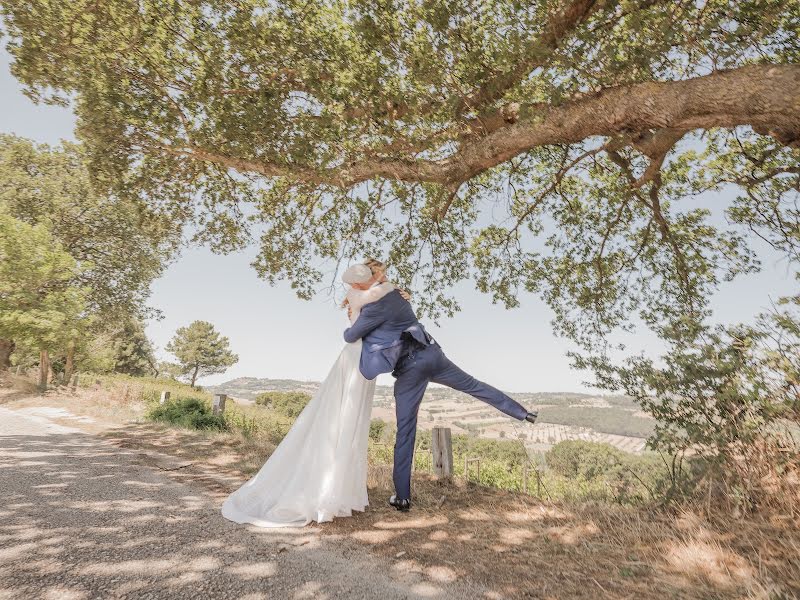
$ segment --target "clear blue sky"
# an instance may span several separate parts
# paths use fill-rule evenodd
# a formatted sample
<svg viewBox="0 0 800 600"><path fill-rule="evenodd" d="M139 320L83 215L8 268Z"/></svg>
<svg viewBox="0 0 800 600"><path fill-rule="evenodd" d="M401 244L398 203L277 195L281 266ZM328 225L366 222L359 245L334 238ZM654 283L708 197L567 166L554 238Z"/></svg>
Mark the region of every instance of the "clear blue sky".
<svg viewBox="0 0 800 600"><path fill-rule="evenodd" d="M232 348L241 358L226 374L210 377L200 382L209 385L240 376L318 380L324 377L343 344L340 334L347 321L332 299L321 296L309 302L298 300L287 285L270 286L258 279L249 265L255 250L219 257L203 248L188 248L154 285L150 304L163 312L164 320L148 323L148 334L165 357L163 349L177 328L197 319L208 320L230 339ZM550 325L553 313L538 298L524 293L521 308L507 311L466 283L455 290L464 308L460 314L429 328L451 358L476 376L508 391L593 391L581 383L588 375L570 370L565 353L571 345L553 336ZM61 139L73 139L74 116L65 108L33 105L9 72L9 56L3 49L0 53L0 131L56 145ZM769 305L769 300L794 289L792 274L778 257L764 250L762 272L725 284L714 299L715 317L721 321L751 320L752 316ZM651 334L641 333L624 339L632 351L657 351L659 344ZM702 199L712 207L729 203L720 193ZM391 384L391 377L383 376L378 383Z"/></svg>

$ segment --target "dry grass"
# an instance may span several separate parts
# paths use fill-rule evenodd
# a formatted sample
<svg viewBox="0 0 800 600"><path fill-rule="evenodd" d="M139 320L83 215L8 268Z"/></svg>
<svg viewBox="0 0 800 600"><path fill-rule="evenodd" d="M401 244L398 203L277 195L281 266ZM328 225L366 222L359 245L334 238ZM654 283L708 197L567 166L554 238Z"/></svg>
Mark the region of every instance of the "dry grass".
<svg viewBox="0 0 800 600"><path fill-rule="evenodd" d="M221 469L242 479L254 474L263 464L268 456L273 452L274 446L265 440L248 438L236 433L204 432L177 428L155 423L146 423L108 430L103 436L120 447L140 449L164 453Z"/></svg>
<svg viewBox="0 0 800 600"><path fill-rule="evenodd" d="M672 512L601 505L571 505L541 502L533 497L456 482L437 482L425 473L414 476L414 506L410 514L399 514L385 504L391 489L391 469L385 465L372 465L369 474L370 508L363 514L314 527L319 534L349 538L386 557L397 575L412 581L442 582L458 578L481 583L500 596L519 598L751 598L776 599L800 597L800 523L796 518L764 515L734 516L721 510ZM61 407L98 419L95 429L114 444L147 452L155 451L189 460L194 464L169 475L205 486L221 499L257 470L274 448L266 441L249 439L237 434L190 431L141 422L143 408L106 392L52 393L39 397L18 381L16 389L3 389L0 401L12 407L42 405Z"/></svg>
<svg viewBox="0 0 800 600"><path fill-rule="evenodd" d="M377 552L399 560L400 567L431 576L468 577L511 597L550 598L793 598L800 590L800 568L793 561L800 547L800 523L772 523L763 519L732 522L719 517L710 521L690 512L674 513L607 506L573 506L545 503L524 495L462 484L436 482L426 475L416 475L414 510L404 516L385 506L389 488L370 488L371 510L355 519L340 519L321 527L325 533L346 535L372 547Z"/></svg>
<svg viewBox="0 0 800 600"><path fill-rule="evenodd" d="M0 404L12 404L16 407L49 406L66 408L74 413L90 417L98 421L96 429L103 429L123 423L143 421L146 407L143 402L136 400L137 395L128 387L123 386L110 390L97 386L82 387L74 391L67 387L52 388L44 393L39 393L35 384L29 377L6 374L0 374Z"/></svg>
<svg viewBox="0 0 800 600"><path fill-rule="evenodd" d="M147 406L141 399L141 391L130 385L124 384L105 387L92 385L74 390L63 387L39 394L34 383L27 378L6 374L0 375L0 405L5 404L12 408L27 408L42 406L65 409L71 413L92 418L94 423L79 423L82 429L99 434L118 446L164 453L223 468L240 477L246 477L256 472L274 449L274 444L262 438L249 438L237 432L193 431L145 421ZM77 426L72 420L54 420L64 425Z"/></svg>

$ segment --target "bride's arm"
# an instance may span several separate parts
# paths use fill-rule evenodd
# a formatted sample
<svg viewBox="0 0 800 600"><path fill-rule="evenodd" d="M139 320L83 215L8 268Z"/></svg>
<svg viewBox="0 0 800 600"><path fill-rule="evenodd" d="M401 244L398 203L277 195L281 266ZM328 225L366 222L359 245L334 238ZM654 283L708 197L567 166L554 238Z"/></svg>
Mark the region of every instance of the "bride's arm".
<svg viewBox="0 0 800 600"><path fill-rule="evenodd" d="M363 293L367 294L364 304L378 300L390 291L397 290L405 300L410 301L412 295L407 290L400 288L395 284L384 279L381 285L370 289Z"/></svg>
<svg viewBox="0 0 800 600"><path fill-rule="evenodd" d="M352 310L357 311L367 304L375 302L393 290L396 289L394 285L388 282L385 282L381 284L365 290L360 290L353 288L347 292L346 301Z"/></svg>

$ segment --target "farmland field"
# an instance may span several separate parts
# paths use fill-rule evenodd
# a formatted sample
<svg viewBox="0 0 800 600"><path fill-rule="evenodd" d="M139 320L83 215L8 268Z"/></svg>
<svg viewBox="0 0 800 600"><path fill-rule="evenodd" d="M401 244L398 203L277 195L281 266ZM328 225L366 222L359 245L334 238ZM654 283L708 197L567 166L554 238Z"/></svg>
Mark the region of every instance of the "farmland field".
<svg viewBox="0 0 800 600"><path fill-rule="evenodd" d="M479 438L520 440L530 452L543 452L562 440L582 440L608 443L624 451L637 453L644 451L645 441L655 423L644 414L632 399L625 396L595 395L574 393L515 393L511 395L529 409L539 411L539 419L535 425L519 423L488 406L464 394L439 386L429 386L420 408L418 426L423 431L439 426L450 427L454 434L468 434ZM208 390L227 393L238 398L251 399L263 391L299 391L313 393L319 384L312 382L248 378L241 378ZM391 424L395 423L393 389L387 386L377 386L372 413L373 420L379 418Z"/></svg>

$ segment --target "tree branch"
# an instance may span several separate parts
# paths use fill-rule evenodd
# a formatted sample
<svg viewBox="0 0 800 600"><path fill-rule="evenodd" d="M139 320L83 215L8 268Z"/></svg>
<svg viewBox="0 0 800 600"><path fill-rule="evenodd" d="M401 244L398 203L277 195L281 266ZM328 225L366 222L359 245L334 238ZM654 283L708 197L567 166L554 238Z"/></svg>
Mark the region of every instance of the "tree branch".
<svg viewBox="0 0 800 600"><path fill-rule="evenodd" d="M505 93L536 68L544 66L564 38L590 16L594 12L607 3L599 0L573 0L551 17L541 37L534 40L530 43L523 54L524 58L511 70L500 74L486 83L479 89L462 100L457 111L459 113L475 108L488 105L503 97Z"/></svg>
<svg viewBox="0 0 800 600"><path fill-rule="evenodd" d="M651 159L647 168L640 178L631 185L635 188L640 188L645 184L659 178L661 167L668 153L685 134L685 130L668 128L651 132L644 132L632 140L631 145Z"/></svg>
<svg viewBox="0 0 800 600"><path fill-rule="evenodd" d="M414 109L415 116L425 115L444 105L454 105L456 115L460 116L467 111L487 106L504 96L506 92L534 70L547 64L550 58L565 37L597 10L608 3L601 0L570 0L563 9L554 13L547 24L541 36L532 40L522 54L522 60L510 70L500 73L469 94L458 94L443 100L433 99ZM386 108L378 117L391 121L396 121L404 118L412 111L412 107L400 100L388 100ZM361 107L350 113L361 117L365 111ZM655 0L647 0L646 5L652 4Z"/></svg>
<svg viewBox="0 0 800 600"><path fill-rule="evenodd" d="M481 139L465 145L450 161L450 178L466 180L523 152L542 145L575 143L593 136L610 136L653 129L691 130L746 125L763 128L767 132L800 131L800 65L750 65L745 67L681 81L640 83L612 88L542 111L525 114L525 107L521 108L522 117L518 123L504 127Z"/></svg>
<svg viewBox="0 0 800 600"><path fill-rule="evenodd" d="M689 271L683 251L673 236L669 223L662 212L659 197L660 181L654 181L650 187L648 193L649 201L642 197L640 190L635 187L636 179L627 160L615 150L611 150L606 153L623 171L626 177L630 181L635 197L650 210L661 235L662 240L670 245L677 260L677 269L683 290L686 294L690 301L690 307L694 309L690 287Z"/></svg>
<svg viewBox="0 0 800 600"><path fill-rule="evenodd" d="M538 105L520 107L520 119L514 123L507 123L486 136L462 141L457 151L439 160L413 157L374 157L349 160L337 166L265 162L231 155L197 145L159 145L162 151L198 160L213 162L241 172L254 172L269 177L281 177L314 185L327 185L347 189L368 180L379 179L435 183L452 188L518 155L540 146L576 143L595 136L612 137L655 129L652 139L641 138L637 142L655 157L668 153L667 143L680 133L700 129L749 125L756 129L786 137L791 130L800 138L800 65L750 65L736 69L681 81L641 83L612 88L553 107Z"/></svg>

